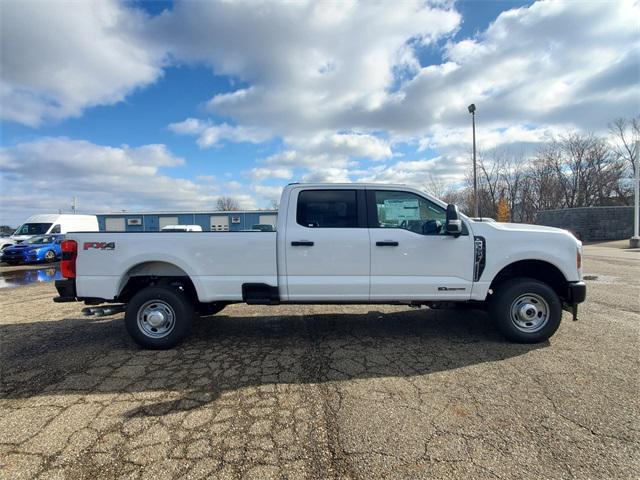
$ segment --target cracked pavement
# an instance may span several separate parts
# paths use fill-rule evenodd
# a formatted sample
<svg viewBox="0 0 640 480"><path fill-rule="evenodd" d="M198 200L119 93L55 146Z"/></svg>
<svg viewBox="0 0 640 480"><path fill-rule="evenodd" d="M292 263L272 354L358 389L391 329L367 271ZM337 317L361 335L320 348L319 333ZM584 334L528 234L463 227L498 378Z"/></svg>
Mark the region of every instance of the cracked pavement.
<svg viewBox="0 0 640 480"><path fill-rule="evenodd" d="M191 338L173 351L141 351L126 335L121 315L101 319L81 317L79 304L53 304L54 288L50 283L0 290L0 475L4 478L325 478L358 479L381 478L467 478L482 479L557 478L638 478L640 470L639 332L640 252L598 245L585 247L585 275L594 275L577 323L566 312L558 333L543 345L506 344L484 313L476 310L414 310L403 307L369 306L230 306L216 316L196 320Z"/></svg>

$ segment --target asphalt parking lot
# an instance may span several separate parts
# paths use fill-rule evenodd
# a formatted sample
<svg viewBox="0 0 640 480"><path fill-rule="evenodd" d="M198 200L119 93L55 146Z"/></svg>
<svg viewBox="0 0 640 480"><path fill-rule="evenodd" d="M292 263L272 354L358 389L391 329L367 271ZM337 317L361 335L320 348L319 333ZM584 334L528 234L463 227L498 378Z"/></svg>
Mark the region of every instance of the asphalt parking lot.
<svg viewBox="0 0 640 480"><path fill-rule="evenodd" d="M4 478L330 478L360 479L385 478L517 479L526 478L637 479L640 471L640 251L621 249L618 244L586 246L585 267L589 295L576 323L566 313L559 332L547 343L531 346L505 343L483 312L462 310L413 310L402 307L356 306L228 307L220 315L196 321L192 338L175 350L160 352L140 351L125 333L121 315L99 319L81 317L79 304L53 304L53 284L39 283L0 290L0 362L2 386L0 405L0 476Z"/></svg>

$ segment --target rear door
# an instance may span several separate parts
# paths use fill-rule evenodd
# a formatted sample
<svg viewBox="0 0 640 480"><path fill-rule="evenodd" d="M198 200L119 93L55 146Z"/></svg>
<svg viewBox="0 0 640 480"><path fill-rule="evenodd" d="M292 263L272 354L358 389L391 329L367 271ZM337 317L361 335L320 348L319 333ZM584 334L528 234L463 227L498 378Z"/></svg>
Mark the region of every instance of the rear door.
<svg viewBox="0 0 640 480"><path fill-rule="evenodd" d="M290 203L287 214L286 238L285 242L288 295L290 301L365 301L369 300L370 248L369 233L366 227L365 194L364 189L344 188L300 188L291 192Z"/></svg>
<svg viewBox="0 0 640 480"><path fill-rule="evenodd" d="M473 280L473 240L465 227L462 235L456 237L446 234L444 227L446 210L425 197L412 192L381 189L367 190L367 207L369 215L371 246L371 301L396 300L469 299Z"/></svg>

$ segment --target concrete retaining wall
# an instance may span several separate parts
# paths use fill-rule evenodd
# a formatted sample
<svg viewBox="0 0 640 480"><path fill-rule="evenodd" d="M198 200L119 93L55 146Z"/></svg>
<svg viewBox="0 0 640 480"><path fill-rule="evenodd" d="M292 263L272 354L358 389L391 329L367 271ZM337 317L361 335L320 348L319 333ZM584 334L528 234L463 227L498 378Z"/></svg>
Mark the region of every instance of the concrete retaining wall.
<svg viewBox="0 0 640 480"><path fill-rule="evenodd" d="M557 227L569 230L575 234L578 238L584 241L615 240L630 238L633 233L633 206L615 206L613 207L586 207L567 209L548 210L538 212L536 224Z"/></svg>

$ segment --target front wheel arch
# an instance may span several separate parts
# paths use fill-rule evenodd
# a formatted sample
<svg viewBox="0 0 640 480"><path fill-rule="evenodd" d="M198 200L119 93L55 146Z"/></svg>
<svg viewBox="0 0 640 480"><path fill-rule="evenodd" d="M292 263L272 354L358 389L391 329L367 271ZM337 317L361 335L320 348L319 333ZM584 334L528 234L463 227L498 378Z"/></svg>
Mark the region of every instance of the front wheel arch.
<svg viewBox="0 0 640 480"><path fill-rule="evenodd" d="M549 262L541 260L521 260L512 263L504 267L496 274L491 283L488 291L495 294L504 284L517 278L527 278L537 280L548 285L561 298L565 298L567 294L567 288L568 282L565 276L558 267Z"/></svg>

